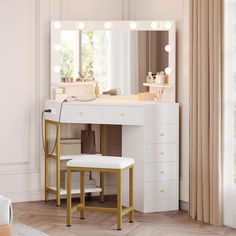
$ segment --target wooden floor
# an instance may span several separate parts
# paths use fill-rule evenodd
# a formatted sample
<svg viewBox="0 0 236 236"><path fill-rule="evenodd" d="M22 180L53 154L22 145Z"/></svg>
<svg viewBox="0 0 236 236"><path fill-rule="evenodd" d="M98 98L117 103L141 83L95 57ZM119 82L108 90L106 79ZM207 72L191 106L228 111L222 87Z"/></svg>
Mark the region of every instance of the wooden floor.
<svg viewBox="0 0 236 236"><path fill-rule="evenodd" d="M38 229L52 236L73 236L77 235L82 236L111 236L115 235L142 236L183 236L187 235L191 236L204 235L211 236L224 235L231 236L236 235L236 230L226 227L215 227L198 222L190 219L187 213L183 211L168 212L162 213L154 213L144 214L139 212L135 212L135 223L128 223L127 217L124 217L123 226L123 231L116 231L116 216L111 213L89 212L85 212L85 220L79 220L79 213L75 212L73 215L73 220L72 227L66 227L66 203L64 200L61 207L56 207L55 201L51 201L47 203L41 201L39 202L16 203L13 205L14 213L14 220ZM106 206L115 206L114 199L110 197L108 202L105 203ZM89 200L87 205L91 205L100 204L93 200Z"/></svg>

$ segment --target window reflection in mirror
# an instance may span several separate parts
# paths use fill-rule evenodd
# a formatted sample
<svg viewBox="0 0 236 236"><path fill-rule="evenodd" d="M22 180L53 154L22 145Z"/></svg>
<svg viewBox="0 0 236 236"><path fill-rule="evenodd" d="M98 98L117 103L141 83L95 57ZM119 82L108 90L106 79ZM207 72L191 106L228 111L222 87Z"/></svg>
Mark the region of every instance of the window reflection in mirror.
<svg viewBox="0 0 236 236"><path fill-rule="evenodd" d="M141 91L145 91L146 88L142 86L142 83L146 81L146 76L149 70L154 73L162 71L168 66L168 54L165 50L165 47L168 43L168 31L104 31L100 30L88 31L68 31L61 31L60 42L60 74L61 78L71 78L75 81L79 76L78 72L85 73L89 76L99 81L100 90L103 91L112 88L120 88L123 94L134 94Z"/></svg>

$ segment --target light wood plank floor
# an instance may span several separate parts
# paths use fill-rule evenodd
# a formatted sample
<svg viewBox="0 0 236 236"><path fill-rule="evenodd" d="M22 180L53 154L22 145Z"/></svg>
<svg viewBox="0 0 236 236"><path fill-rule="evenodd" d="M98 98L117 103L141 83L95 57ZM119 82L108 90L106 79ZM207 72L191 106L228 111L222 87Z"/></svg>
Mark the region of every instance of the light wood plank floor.
<svg viewBox="0 0 236 236"><path fill-rule="evenodd" d="M14 213L14 221L17 221L38 229L52 236L73 236L77 235L82 236L115 236L119 235L122 236L126 235L131 236L191 236L203 235L210 236L224 235L231 236L236 235L236 230L226 227L215 227L192 220L188 216L187 212L180 211L144 214L139 212L135 212L135 224L128 223L127 217L124 217L123 226L123 231L116 231L116 216L111 213L89 212L85 212L85 220L79 220L79 212L75 212L73 215L73 222L72 227L66 227L66 203L63 199L61 207L56 207L55 201L50 201L48 204L42 201L38 202L16 203L13 205ZM107 206L115 206L114 198L108 197L109 202L104 203ZM86 202L89 205L100 205L92 199Z"/></svg>

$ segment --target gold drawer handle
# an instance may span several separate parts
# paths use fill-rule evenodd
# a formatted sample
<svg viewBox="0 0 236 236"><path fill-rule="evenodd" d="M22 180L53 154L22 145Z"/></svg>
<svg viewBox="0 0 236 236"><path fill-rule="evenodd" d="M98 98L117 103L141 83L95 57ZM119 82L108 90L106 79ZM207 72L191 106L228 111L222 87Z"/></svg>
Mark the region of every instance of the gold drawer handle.
<svg viewBox="0 0 236 236"><path fill-rule="evenodd" d="M160 170L160 174L164 174L164 173L163 169L161 172Z"/></svg>
<svg viewBox="0 0 236 236"><path fill-rule="evenodd" d="M79 116L80 114L81 116L85 114L83 112L79 112Z"/></svg>
<svg viewBox="0 0 236 236"><path fill-rule="evenodd" d="M122 117L126 115L124 113L120 113L120 117L121 115Z"/></svg>
<svg viewBox="0 0 236 236"><path fill-rule="evenodd" d="M160 189L160 192L163 193L166 191L164 189Z"/></svg>
<svg viewBox="0 0 236 236"><path fill-rule="evenodd" d="M160 136L164 137L166 135L164 133L160 133Z"/></svg>
<svg viewBox="0 0 236 236"><path fill-rule="evenodd" d="M160 155L164 155L164 152L160 152Z"/></svg>

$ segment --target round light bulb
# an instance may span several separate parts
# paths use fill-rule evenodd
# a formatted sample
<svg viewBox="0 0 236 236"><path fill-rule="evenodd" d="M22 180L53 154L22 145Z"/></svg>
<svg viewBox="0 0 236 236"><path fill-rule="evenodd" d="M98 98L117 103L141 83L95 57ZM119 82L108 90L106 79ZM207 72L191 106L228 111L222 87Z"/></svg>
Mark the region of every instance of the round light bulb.
<svg viewBox="0 0 236 236"><path fill-rule="evenodd" d="M135 29L137 28L137 23L135 22L131 22L129 25L130 29L134 30Z"/></svg>
<svg viewBox="0 0 236 236"><path fill-rule="evenodd" d="M105 22L104 25L105 30L106 29L110 29L112 27L112 23L110 22Z"/></svg>
<svg viewBox="0 0 236 236"><path fill-rule="evenodd" d="M56 29L60 29L61 27L61 26L60 22L55 22L54 25L55 30Z"/></svg>
<svg viewBox="0 0 236 236"><path fill-rule="evenodd" d="M165 23L165 27L167 30L171 29L172 25L172 23L171 22L167 22Z"/></svg>
<svg viewBox="0 0 236 236"><path fill-rule="evenodd" d="M170 75L172 71L173 70L169 67L165 68L165 73L168 75Z"/></svg>
<svg viewBox="0 0 236 236"><path fill-rule="evenodd" d="M60 45L59 44L55 44L54 46L54 50L57 51L61 50L60 49Z"/></svg>
<svg viewBox="0 0 236 236"><path fill-rule="evenodd" d="M84 22L80 22L78 23L78 27L80 30L84 29L85 25Z"/></svg>
<svg viewBox="0 0 236 236"><path fill-rule="evenodd" d="M57 73L61 72L60 71L60 66L55 66L54 68L54 72Z"/></svg>
<svg viewBox="0 0 236 236"><path fill-rule="evenodd" d="M172 48L172 46L170 45L166 45L165 47L165 51L169 53L171 52Z"/></svg>
<svg viewBox="0 0 236 236"><path fill-rule="evenodd" d="M157 29L158 27L158 23L156 22L152 22L150 25L152 29Z"/></svg>

